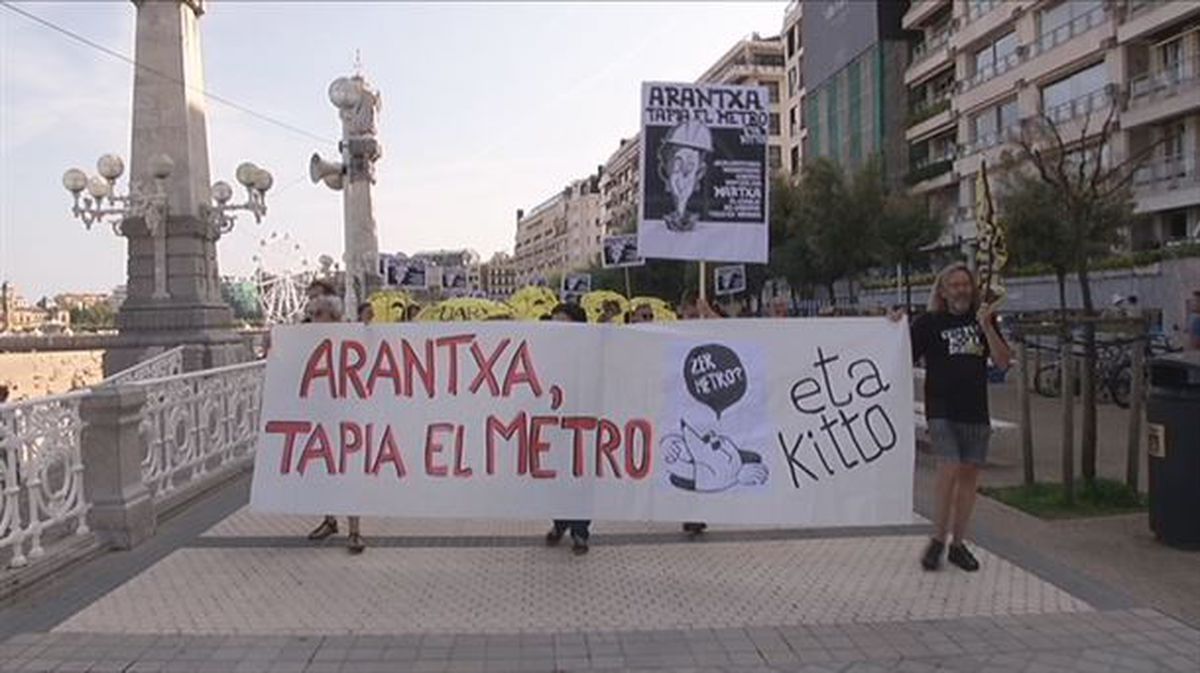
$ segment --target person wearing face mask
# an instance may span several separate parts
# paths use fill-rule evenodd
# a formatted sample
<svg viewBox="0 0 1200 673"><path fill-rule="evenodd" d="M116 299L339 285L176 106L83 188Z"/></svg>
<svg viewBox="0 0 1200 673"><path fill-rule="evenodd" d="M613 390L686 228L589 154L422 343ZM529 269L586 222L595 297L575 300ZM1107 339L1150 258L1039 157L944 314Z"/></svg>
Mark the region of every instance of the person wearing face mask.
<svg viewBox="0 0 1200 673"><path fill-rule="evenodd" d="M551 529L546 535L545 539L547 546L557 546L569 529L572 541L572 550L575 555L585 555L589 550L590 526L591 520L577 520L555 519ZM559 303L544 320L563 322L587 323L587 316L585 310L577 304L571 303Z"/></svg>
<svg viewBox="0 0 1200 673"><path fill-rule="evenodd" d="M942 555L951 539L946 557L949 562L969 572L979 570L979 563L964 543L967 526L974 506L980 469L986 462L991 430L987 386L989 357L998 369L1007 369L1011 359L1011 351L999 332L993 306L982 303L975 275L962 263L946 267L938 276L932 288L927 313L912 321L911 336L913 362L924 359L926 371L924 403L932 449L939 459L936 483L935 531L921 559L922 567L931 571L941 567Z"/></svg>

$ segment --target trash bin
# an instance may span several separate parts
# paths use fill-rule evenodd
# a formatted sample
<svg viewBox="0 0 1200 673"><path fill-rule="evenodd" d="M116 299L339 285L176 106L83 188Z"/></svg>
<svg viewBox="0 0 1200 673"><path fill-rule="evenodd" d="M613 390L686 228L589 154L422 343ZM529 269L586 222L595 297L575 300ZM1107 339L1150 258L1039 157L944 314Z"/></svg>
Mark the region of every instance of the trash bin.
<svg viewBox="0 0 1200 673"><path fill-rule="evenodd" d="M1149 511L1150 528L1162 542L1170 546L1184 548L1200 548L1200 351L1170 355L1152 360L1150 364L1150 392L1147 404L1148 441Z"/></svg>

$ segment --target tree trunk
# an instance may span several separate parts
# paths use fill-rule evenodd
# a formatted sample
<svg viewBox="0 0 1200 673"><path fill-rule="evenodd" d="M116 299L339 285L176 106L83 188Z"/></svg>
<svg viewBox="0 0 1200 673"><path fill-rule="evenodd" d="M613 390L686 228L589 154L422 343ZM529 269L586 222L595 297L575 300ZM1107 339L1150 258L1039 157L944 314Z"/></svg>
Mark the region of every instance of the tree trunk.
<svg viewBox="0 0 1200 673"><path fill-rule="evenodd" d="M1058 285L1060 315L1061 319L1066 320L1067 309L1066 288L1066 269L1056 269L1055 273Z"/></svg>
<svg viewBox="0 0 1200 673"><path fill-rule="evenodd" d="M905 308L906 312L911 314L912 310L911 285L911 265L907 262L902 265L903 282L905 297Z"/></svg>
<svg viewBox="0 0 1200 673"><path fill-rule="evenodd" d="M1094 483L1096 475L1097 419L1097 395L1096 364L1097 356L1095 324L1092 320L1096 315L1090 289L1086 258L1079 268L1078 273L1085 314L1084 331L1084 362L1080 377L1082 385L1081 398L1082 403L1080 448L1081 464L1081 474L1086 485L1090 486Z"/></svg>

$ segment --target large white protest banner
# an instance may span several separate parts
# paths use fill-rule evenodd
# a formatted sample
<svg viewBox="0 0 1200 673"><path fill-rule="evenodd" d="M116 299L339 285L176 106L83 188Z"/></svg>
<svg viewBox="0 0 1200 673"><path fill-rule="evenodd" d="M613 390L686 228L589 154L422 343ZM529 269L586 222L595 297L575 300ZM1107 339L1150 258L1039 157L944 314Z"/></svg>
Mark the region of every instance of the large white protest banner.
<svg viewBox="0 0 1200 673"><path fill-rule="evenodd" d="M263 511L427 517L580 518L838 526L911 523L914 446L911 356L906 325L873 318L710 321L629 327L507 322L390 325L316 324L275 328L267 370L251 505Z"/></svg>
<svg viewBox="0 0 1200 673"><path fill-rule="evenodd" d="M638 247L642 257L758 263L768 262L768 172L769 98L765 87L654 82L642 84L641 202Z"/></svg>

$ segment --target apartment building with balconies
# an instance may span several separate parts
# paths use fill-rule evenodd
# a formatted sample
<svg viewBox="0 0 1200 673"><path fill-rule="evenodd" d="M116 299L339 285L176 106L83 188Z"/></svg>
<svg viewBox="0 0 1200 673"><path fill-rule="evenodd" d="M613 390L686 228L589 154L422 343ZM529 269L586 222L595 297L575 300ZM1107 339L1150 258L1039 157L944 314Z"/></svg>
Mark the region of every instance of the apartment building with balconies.
<svg viewBox="0 0 1200 673"><path fill-rule="evenodd" d="M901 20L909 4L908 0L869 2L846 0L806 0L804 5L802 25L805 134L802 153L804 160L827 157L852 170L875 158L881 159L885 180L897 185L908 172L908 146L904 135L907 119L904 78L909 49L907 35L901 27Z"/></svg>
<svg viewBox="0 0 1200 673"><path fill-rule="evenodd" d="M1134 187L1137 198L1137 211L1147 215L1147 223L1133 232L1132 242L1135 247L1150 247L1163 242L1200 237L1200 2L1168 2L1161 0L1131 0L1124 5L1123 19L1117 30L1118 45L1124 62L1122 73L1127 101L1120 120L1125 144L1124 151L1131 156L1148 155L1148 160L1135 174Z"/></svg>
<svg viewBox="0 0 1200 673"><path fill-rule="evenodd" d="M631 138L624 138L619 141L618 149L611 155L604 165L601 175L600 186L601 213L602 227L605 234L630 233L636 230L638 214L640 169L640 133Z"/></svg>
<svg viewBox="0 0 1200 673"><path fill-rule="evenodd" d="M784 170L783 148L789 145L788 129L781 123L782 95L785 84L785 64L784 39L780 35L765 37L755 33L734 45L703 74L698 78L697 83L722 84L766 87L769 99L768 164L772 174Z"/></svg>
<svg viewBox="0 0 1200 673"><path fill-rule="evenodd" d="M911 115L905 135L911 160L908 182L912 191L927 197L931 212L948 219L945 243L969 249L975 236L974 213L976 174L984 161L993 166L1014 149L1013 142L1024 124L1047 117L1064 139L1075 142L1094 140L1108 118L1116 122L1104 160L1113 163L1132 160L1145 163L1133 181L1138 211L1146 216L1131 229L1129 241L1135 249L1155 246L1174 238L1195 236L1200 217L1200 179L1196 179L1200 132L1200 2L1143 0L917 0L907 10L902 25L911 32L913 44L905 76Z"/></svg>
<svg viewBox="0 0 1200 673"><path fill-rule="evenodd" d="M802 21L804 3L799 0L791 0L786 9L781 34L784 46L786 88L783 97L782 109L785 116L784 120L786 142L783 147L783 170L789 175L795 177L799 175L803 164L803 144L806 133L804 114L805 90L803 71L803 59L804 51Z"/></svg>

